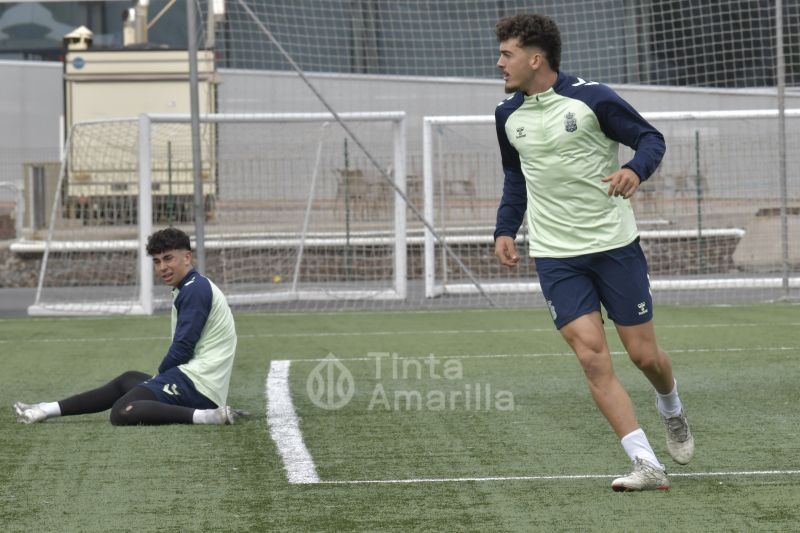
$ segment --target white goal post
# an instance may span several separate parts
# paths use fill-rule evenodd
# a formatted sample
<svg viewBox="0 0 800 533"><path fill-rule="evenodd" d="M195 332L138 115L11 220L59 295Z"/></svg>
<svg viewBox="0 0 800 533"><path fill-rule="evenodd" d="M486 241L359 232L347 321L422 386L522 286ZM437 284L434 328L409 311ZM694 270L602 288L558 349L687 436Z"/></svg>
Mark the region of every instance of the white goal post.
<svg viewBox="0 0 800 533"><path fill-rule="evenodd" d="M768 247L756 237L760 213L770 211L774 219L772 239L781 241L780 224L787 225L786 212L780 213L777 164L760 144L776 133L777 110L661 112L643 113L644 117L656 125L667 138L667 157L654 178L644 184L634 199L643 247L652 267L663 273L652 276L651 289L665 291L736 291L740 289L760 289L764 294L779 297L782 288L800 289L800 278L781 276L779 246ZM493 267L493 228L485 223L493 221L503 186L503 177L492 114L467 116L426 116L423 120L423 176L424 214L445 241L460 252L467 263L476 267L483 290L494 294L537 293L541 291L532 267L521 266L516 274ZM475 285L455 275L432 234L426 230L424 252L425 297L475 294ZM699 256L690 269L669 268L668 261L678 262L681 256ZM785 115L795 131L800 127L800 109L787 109ZM524 223L516 240L527 256L527 229ZM728 255L722 267L712 266L706 257ZM624 162L629 149L621 148L620 163ZM698 301L716 301L699 296ZM477 218L482 224L469 223ZM789 165L795 165L796 153ZM669 247L668 253L658 250Z"/></svg>
<svg viewBox="0 0 800 533"><path fill-rule="evenodd" d="M331 113L255 113L202 115L204 192L206 196L206 250L218 252L217 275L209 275L222 289L232 306L304 301L404 300L407 292L406 206L399 192L405 193L406 163L405 112L354 112L337 114L352 128L369 128L365 134L387 168L374 170L357 155L349 154L345 140L345 169L339 168L339 148L329 139L341 134ZM191 194L185 181L171 178L189 175L189 115L143 114L137 119L122 119L74 125L68 137L46 242L16 242L13 248L16 253L43 253L43 259L35 303L28 308L29 315L152 314L155 309L169 306L168 298L156 298L152 262L145 250L147 236L166 223L182 225L191 233L191 220L174 205L172 190ZM86 183L104 173L112 191L126 190L133 206L102 208L83 196L70 204L61 194L72 177ZM89 254L125 254L116 269L133 268L118 280L92 284ZM308 281L303 261L310 257L325 272ZM63 254L71 267L51 266L53 254ZM88 135L77 134L88 126L105 128ZM102 145L109 155L86 156ZM165 203L166 175L169 179L170 201ZM76 170L81 157L93 162ZM65 211L85 210L82 219ZM343 274L341 263L346 263L347 275ZM391 176L393 185L386 182L385 175Z"/></svg>

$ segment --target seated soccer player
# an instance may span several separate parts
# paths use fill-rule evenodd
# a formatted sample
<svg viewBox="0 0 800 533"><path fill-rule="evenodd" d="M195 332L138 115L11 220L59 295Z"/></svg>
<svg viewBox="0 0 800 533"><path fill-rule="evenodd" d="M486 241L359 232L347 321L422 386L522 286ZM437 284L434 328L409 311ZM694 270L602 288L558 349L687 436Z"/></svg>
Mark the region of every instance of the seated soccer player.
<svg viewBox="0 0 800 533"><path fill-rule="evenodd" d="M126 372L101 387L59 401L33 404L15 403L14 409L19 423L32 424L50 418L100 412L111 409L110 420L113 425L208 424L232 424L237 416L245 414L226 405L237 340L233 317L224 296L217 286L193 268L190 239L183 231L168 227L149 236L146 249L153 260L155 271L165 283L173 287L172 327L173 335L172 342L155 376L135 371Z"/></svg>

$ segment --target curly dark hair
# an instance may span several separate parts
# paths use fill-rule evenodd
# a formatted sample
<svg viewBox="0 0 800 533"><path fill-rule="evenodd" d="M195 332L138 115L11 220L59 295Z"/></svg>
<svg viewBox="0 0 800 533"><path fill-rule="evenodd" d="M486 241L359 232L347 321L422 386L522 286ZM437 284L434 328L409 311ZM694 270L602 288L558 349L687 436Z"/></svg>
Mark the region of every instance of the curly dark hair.
<svg viewBox="0 0 800 533"><path fill-rule="evenodd" d="M151 256L173 250L184 250L191 251L191 245L189 236L185 233L177 228L170 227L155 232L148 237L146 248L147 253Z"/></svg>
<svg viewBox="0 0 800 533"><path fill-rule="evenodd" d="M547 16L539 14L520 14L515 16L505 17L497 22L495 30L498 42L503 42L512 38L517 38L521 47L537 47L543 50L550 67L555 71L559 70L561 55L561 41L560 32L555 22Z"/></svg>

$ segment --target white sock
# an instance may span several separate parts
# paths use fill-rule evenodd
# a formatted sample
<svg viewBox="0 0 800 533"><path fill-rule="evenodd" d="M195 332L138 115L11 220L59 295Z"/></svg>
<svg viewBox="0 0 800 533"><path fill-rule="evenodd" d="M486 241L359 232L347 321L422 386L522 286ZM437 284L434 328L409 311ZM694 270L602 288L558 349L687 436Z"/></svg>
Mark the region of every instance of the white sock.
<svg viewBox="0 0 800 533"><path fill-rule="evenodd" d="M678 395L677 382L674 380L674 386L672 391L664 396L656 391L657 397L657 406L661 415L668 418L679 416L682 410L682 404Z"/></svg>
<svg viewBox="0 0 800 533"><path fill-rule="evenodd" d="M621 443L625 451L633 462L637 458L643 459L647 461L657 468L664 469L664 465L659 462L655 455L643 430L640 428L626 435L621 439Z"/></svg>
<svg viewBox="0 0 800 533"><path fill-rule="evenodd" d="M195 409L193 413L193 424L207 424L220 425L225 424L224 413L220 413L220 409Z"/></svg>
<svg viewBox="0 0 800 533"><path fill-rule="evenodd" d="M195 409L193 413L192 418L193 424L207 424L207 410Z"/></svg>
<svg viewBox="0 0 800 533"><path fill-rule="evenodd" d="M40 402L37 406L41 409L47 414L48 418L57 417L61 415L61 411L60 406L58 402Z"/></svg>

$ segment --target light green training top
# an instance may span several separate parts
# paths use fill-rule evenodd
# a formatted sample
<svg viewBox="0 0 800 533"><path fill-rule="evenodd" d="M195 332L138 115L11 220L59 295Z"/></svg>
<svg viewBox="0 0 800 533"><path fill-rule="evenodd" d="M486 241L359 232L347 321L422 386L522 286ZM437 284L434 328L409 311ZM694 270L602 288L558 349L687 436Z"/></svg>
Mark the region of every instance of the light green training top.
<svg viewBox="0 0 800 533"><path fill-rule="evenodd" d="M178 366L179 370L192 380L197 390L219 406L226 405L237 342L234 320L231 311L221 290L212 282L193 270L184 279L173 291L172 326L173 342L158 372L162 372L171 366Z"/></svg>
<svg viewBox="0 0 800 533"><path fill-rule="evenodd" d="M496 113L498 132L506 180L495 235L514 235L522 221L522 212L526 212L530 239L530 255L538 257L570 257L614 249L627 245L639 235L630 200L608 195L608 185L601 180L619 169L618 150L620 142L636 148L636 157L626 164L644 181L656 168L664 152L663 136L643 119L633 108L606 86L572 77L561 73L555 86L542 93L528 96L520 92L500 104Z"/></svg>

